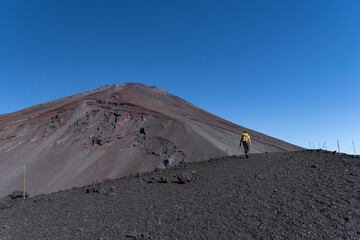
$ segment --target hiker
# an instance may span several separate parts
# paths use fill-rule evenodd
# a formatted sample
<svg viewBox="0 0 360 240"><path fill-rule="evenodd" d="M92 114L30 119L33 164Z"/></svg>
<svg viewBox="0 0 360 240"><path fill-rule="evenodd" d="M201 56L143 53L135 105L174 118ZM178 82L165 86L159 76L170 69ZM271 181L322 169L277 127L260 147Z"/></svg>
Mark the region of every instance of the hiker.
<svg viewBox="0 0 360 240"><path fill-rule="evenodd" d="M245 130L244 133L242 135L240 142L240 148L241 150L241 145L243 145L246 157L247 159L249 156L248 154L249 150L250 146L251 148L251 140L249 135Z"/></svg>

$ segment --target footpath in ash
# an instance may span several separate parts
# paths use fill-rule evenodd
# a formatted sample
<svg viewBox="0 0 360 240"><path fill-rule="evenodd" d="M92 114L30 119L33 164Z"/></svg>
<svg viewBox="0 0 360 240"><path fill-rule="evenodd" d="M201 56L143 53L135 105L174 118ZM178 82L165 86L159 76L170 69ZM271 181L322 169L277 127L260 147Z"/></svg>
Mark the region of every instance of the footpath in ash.
<svg viewBox="0 0 360 240"><path fill-rule="evenodd" d="M139 175L98 183L95 187L87 186L50 194L35 196L25 200L5 198L0 201L0 239L180 239L360 239L360 158L321 151L302 151L296 152L257 154L251 155L249 159L234 157L213 159L208 162L186 164Z"/></svg>

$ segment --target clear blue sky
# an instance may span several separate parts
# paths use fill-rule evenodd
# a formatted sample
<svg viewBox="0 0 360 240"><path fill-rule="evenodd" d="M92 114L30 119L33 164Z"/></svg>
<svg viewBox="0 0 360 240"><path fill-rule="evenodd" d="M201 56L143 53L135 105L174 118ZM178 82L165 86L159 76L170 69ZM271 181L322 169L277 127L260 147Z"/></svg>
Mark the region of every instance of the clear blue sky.
<svg viewBox="0 0 360 240"><path fill-rule="evenodd" d="M271 0L224 1L198 0L158 0L76 1L0 0L0 114L16 111L33 105L101 87L106 84L120 84L128 82L137 82L161 88L227 120L304 147L309 147L309 143L327 142L328 149L337 150L336 142L339 138L342 151L353 153L352 139L360 153L360 1L356 0Z"/></svg>

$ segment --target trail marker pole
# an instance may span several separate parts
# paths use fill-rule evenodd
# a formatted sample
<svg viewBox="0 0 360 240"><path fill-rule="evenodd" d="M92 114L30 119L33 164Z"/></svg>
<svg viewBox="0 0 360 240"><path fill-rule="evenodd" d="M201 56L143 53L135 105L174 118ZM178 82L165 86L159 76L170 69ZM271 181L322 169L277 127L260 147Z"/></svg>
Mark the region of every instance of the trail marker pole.
<svg viewBox="0 0 360 240"><path fill-rule="evenodd" d="M312 143L313 149L315 149L314 142Z"/></svg>
<svg viewBox="0 0 360 240"><path fill-rule="evenodd" d="M226 158L228 155L228 148L226 148Z"/></svg>
<svg viewBox="0 0 360 240"><path fill-rule="evenodd" d="M354 155L356 155L356 151L354 141L352 141L353 146L354 150Z"/></svg>
<svg viewBox="0 0 360 240"><path fill-rule="evenodd" d="M325 141L324 144L322 148L325 149L326 143Z"/></svg>
<svg viewBox="0 0 360 240"><path fill-rule="evenodd" d="M340 149L339 140L337 140L338 150L339 154L340 153Z"/></svg>
<svg viewBox="0 0 360 240"><path fill-rule="evenodd" d="M97 180L98 164L98 160L97 158L96 165L95 175L93 185L94 187Z"/></svg>
<svg viewBox="0 0 360 240"><path fill-rule="evenodd" d="M205 150L205 155L206 161L207 163L207 147Z"/></svg>
<svg viewBox="0 0 360 240"><path fill-rule="evenodd" d="M309 141L309 148L311 151L311 143Z"/></svg>
<svg viewBox="0 0 360 240"><path fill-rule="evenodd" d="M318 142L319 149L321 149L320 143Z"/></svg>
<svg viewBox="0 0 360 240"><path fill-rule="evenodd" d="M27 198L25 197L26 187L26 177L25 164L24 166L24 184L23 195L23 199Z"/></svg>

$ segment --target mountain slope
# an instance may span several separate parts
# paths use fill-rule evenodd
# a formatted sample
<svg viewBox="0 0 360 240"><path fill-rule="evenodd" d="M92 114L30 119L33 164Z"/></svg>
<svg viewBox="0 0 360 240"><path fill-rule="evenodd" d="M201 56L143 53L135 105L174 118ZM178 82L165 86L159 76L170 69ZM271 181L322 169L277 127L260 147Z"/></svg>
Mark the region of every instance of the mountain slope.
<svg viewBox="0 0 360 240"><path fill-rule="evenodd" d="M213 157L237 153L240 135L245 128L241 127L222 119L160 89L139 84L107 85L98 89L38 105L13 113L0 116L0 196L4 196L16 189L23 189L23 166L26 165L27 183L27 191L33 194L45 193L89 184L94 180L97 165L97 180L120 177L141 171L150 171L157 167L164 167L164 160L169 160L171 165L184 161L198 161ZM246 128L253 140L252 153L285 151L299 150L299 147Z"/></svg>

